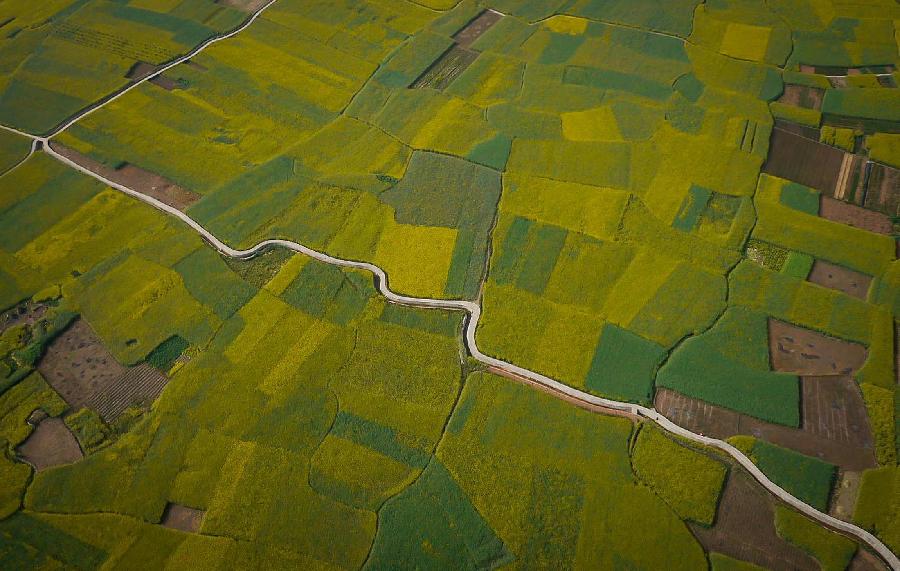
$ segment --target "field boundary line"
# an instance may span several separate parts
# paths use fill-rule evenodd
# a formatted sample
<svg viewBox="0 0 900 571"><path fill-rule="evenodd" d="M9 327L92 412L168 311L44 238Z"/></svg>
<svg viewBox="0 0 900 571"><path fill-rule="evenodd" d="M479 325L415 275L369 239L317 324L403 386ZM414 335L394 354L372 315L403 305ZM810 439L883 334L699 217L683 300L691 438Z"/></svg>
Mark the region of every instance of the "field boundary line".
<svg viewBox="0 0 900 571"><path fill-rule="evenodd" d="M338 258L293 241L281 239L266 239L247 249L236 249L226 244L187 214L154 198L108 179L97 173L60 154L48 144L43 147L50 156L76 170L99 181L104 184L179 219L194 230L221 253L236 259L250 259L274 247L282 247L308 256L322 262L337 266L367 271L373 273L376 290L391 303L415 307L462 311L466 313L464 342L472 357L483 364L529 380L555 392L595 407L600 407L651 420L667 431L692 441L721 450L732 457L775 497L807 516L832 529L854 537L868 545L895 571L900 571L900 559L880 540L871 533L854 524L836 518L820 511L792 495L769 479L744 453L725 441L695 433L676 424L654 409L640 405L603 398L577 389L539 373L487 355L481 352L476 343L475 334L482 310L478 303L465 300L448 300L416 297L399 294L391 290L386 272L372 263Z"/></svg>

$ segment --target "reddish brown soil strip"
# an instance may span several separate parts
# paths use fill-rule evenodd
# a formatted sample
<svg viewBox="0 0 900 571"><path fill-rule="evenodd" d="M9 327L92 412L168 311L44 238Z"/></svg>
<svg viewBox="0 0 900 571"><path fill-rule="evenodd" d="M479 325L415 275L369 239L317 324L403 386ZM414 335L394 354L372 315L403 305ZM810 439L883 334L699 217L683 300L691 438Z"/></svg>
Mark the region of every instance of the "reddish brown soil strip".
<svg viewBox="0 0 900 571"><path fill-rule="evenodd" d="M847 571L889 571L881 560L881 559L864 549L859 549L851 561Z"/></svg>
<svg viewBox="0 0 900 571"><path fill-rule="evenodd" d="M771 497L743 472L732 469L729 474L719 505L715 523L710 529L693 523L690 527L706 551L715 551L777 571L784 570L819 570L819 564L806 553L778 536L774 525L774 510Z"/></svg>
<svg viewBox="0 0 900 571"><path fill-rule="evenodd" d="M0 314L0 334L8 329L20 325L33 325L41 319L46 311L46 306L42 304L36 304L31 302L27 302L18 305Z"/></svg>
<svg viewBox="0 0 900 571"><path fill-rule="evenodd" d="M492 10L485 10L468 24L456 33L453 37L457 44L465 48L469 47L485 32L491 27L503 18L502 14Z"/></svg>
<svg viewBox="0 0 900 571"><path fill-rule="evenodd" d="M827 336L817 332L770 318L768 322L770 354L773 370L794 373L801 375L848 375L859 369L865 361L868 352L863 345Z"/></svg>
<svg viewBox="0 0 900 571"><path fill-rule="evenodd" d="M638 417L627 412L596 405L591 403L586 402L538 383L530 379L509 372L499 368L488 366L487 370L492 373L528 385L585 410L596 413L607 415L624 417L637 421Z"/></svg>
<svg viewBox="0 0 900 571"><path fill-rule="evenodd" d="M853 522L852 516L858 496L861 480L861 472L848 472L841 473L840 479L835 487L829 512L833 516L846 521Z"/></svg>
<svg viewBox="0 0 900 571"><path fill-rule="evenodd" d="M787 104L804 108L818 110L821 108L825 90L824 89L805 86L792 84L786 84L782 95L778 101Z"/></svg>
<svg viewBox="0 0 900 571"><path fill-rule="evenodd" d="M111 168L75 150L53 142L51 147L57 152L84 167L109 179L160 201L182 211L199 199L200 195L185 189L166 178L135 165L125 164L117 169Z"/></svg>
<svg viewBox="0 0 900 571"><path fill-rule="evenodd" d="M255 12L267 3L268 0L216 0L216 3L221 5L226 6L250 13Z"/></svg>
<svg viewBox="0 0 900 571"><path fill-rule="evenodd" d="M60 418L45 418L39 422L27 439L17 448L18 456L39 471L55 466L74 463L83 458L83 453L75 437Z"/></svg>
<svg viewBox="0 0 900 571"><path fill-rule="evenodd" d="M709 436L722 439L737 435L750 435L834 464L846 470L861 470L876 466L872 440L863 401L856 382L848 377L809 378L801 379L801 408L803 412L802 428L794 428L767 422L666 389L657 390L654 406L659 412L686 429Z"/></svg>
<svg viewBox="0 0 900 571"><path fill-rule="evenodd" d="M871 276L821 260L815 260L808 278L810 282L824 287L841 291L849 295L865 300L872 280Z"/></svg>
<svg viewBox="0 0 900 571"><path fill-rule="evenodd" d="M768 157L763 167L763 172L782 178L793 181L829 194L833 193L845 153L837 148L814 141L799 134L776 128L772 132Z"/></svg>
<svg viewBox="0 0 900 571"><path fill-rule="evenodd" d="M883 213L871 211L861 207L843 202L823 195L820 202L819 216L826 219L858 228L880 234L891 235L892 231L891 219Z"/></svg>
<svg viewBox="0 0 900 571"><path fill-rule="evenodd" d="M205 511L187 507L176 503L169 502L165 507L161 522L162 526L190 533L197 533L201 526Z"/></svg>
<svg viewBox="0 0 900 571"><path fill-rule="evenodd" d="M870 168L865 193L864 206L869 209L878 211L888 216L900 216L900 169L893 168L888 166L876 163L870 163Z"/></svg>
<svg viewBox="0 0 900 571"><path fill-rule="evenodd" d="M815 128L786 121L779 119L775 119L775 128L784 131L801 136L808 139L818 142L820 139L820 129Z"/></svg>
<svg viewBox="0 0 900 571"><path fill-rule="evenodd" d="M119 364L84 320L78 319L64 332L52 342L38 365L38 369L50 385L75 409L87 407L99 413L104 420L111 421L118 417L127 407L134 405L145 405L158 397L167 382L166 377L149 365L143 364L130 368Z"/></svg>

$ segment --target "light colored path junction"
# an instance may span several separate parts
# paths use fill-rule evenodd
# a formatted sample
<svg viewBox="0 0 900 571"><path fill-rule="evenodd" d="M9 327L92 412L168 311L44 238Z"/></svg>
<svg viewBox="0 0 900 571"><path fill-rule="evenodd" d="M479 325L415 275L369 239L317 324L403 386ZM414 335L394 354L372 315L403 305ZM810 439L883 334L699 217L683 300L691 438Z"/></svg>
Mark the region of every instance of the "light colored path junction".
<svg viewBox="0 0 900 571"><path fill-rule="evenodd" d="M475 337L478 322L481 315L481 307L476 302L412 297L398 294L390 290L387 274L379 267L370 263L337 258L292 241L276 239L265 240L248 249L238 250L226 244L186 214L156 199L108 179L88 169L55 151L49 144L49 139L63 131L84 117L123 95L157 74L154 74L130 84L78 113L44 136L37 136L1 125L0 127L33 140L30 155L40 147L49 155L78 171L181 220L204 238L222 254L239 259L250 259L271 248L282 247L311 257L327 264L372 272L377 290L390 302L415 307L462 311L467 314L465 329L465 343L472 357L489 367L538 385L567 400L581 403L592 410L598 408L651 420L667 431L694 442L726 452L747 470L759 483L780 500L826 526L857 538L875 550L894 571L900 571L900 560L887 546L871 533L853 524L833 517L816 509L795 497L773 482L742 452L727 442L692 432L674 423L654 409L635 404L602 398L574 388L541 374L484 354L478 348ZM235 35L250 25L260 14L278 0L271 0L249 18L244 24L227 34L209 39L187 54L163 66L157 73L161 73L187 60L214 43Z"/></svg>

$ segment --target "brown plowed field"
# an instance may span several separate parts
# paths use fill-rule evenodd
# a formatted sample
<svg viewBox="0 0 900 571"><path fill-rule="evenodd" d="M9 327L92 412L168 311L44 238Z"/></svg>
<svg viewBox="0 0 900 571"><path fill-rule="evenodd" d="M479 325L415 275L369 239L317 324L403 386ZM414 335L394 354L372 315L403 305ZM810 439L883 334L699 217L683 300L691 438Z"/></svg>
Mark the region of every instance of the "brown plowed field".
<svg viewBox="0 0 900 571"><path fill-rule="evenodd" d="M834 190L845 154L842 150L814 141L799 134L777 127L772 131L768 156L763 168L763 172L802 184L830 195Z"/></svg>
<svg viewBox="0 0 900 571"><path fill-rule="evenodd" d="M838 290L855 297L865 300L872 280L871 276L821 260L815 260L808 278L810 282L832 289Z"/></svg>
<svg viewBox="0 0 900 571"><path fill-rule="evenodd" d="M469 47L487 30L503 18L503 14L490 10L485 10L468 24L456 33L453 37L457 44L463 47Z"/></svg>
<svg viewBox="0 0 900 571"><path fill-rule="evenodd" d="M898 216L900 212L900 170L884 165L872 162L865 197L864 207L881 212L888 216Z"/></svg>
<svg viewBox="0 0 900 571"><path fill-rule="evenodd" d="M190 533L194 533L198 532L201 526L205 511L187 507L182 505L170 502L165 507L161 522L162 526Z"/></svg>
<svg viewBox="0 0 900 571"><path fill-rule="evenodd" d="M847 571L887 571L887 568L881 560L877 557L864 549L859 549L851 561Z"/></svg>
<svg viewBox="0 0 900 571"><path fill-rule="evenodd" d="M858 370L866 362L867 350L863 345L827 336L817 332L770 318L768 324L770 357L772 368L777 371L795 373L799 375L848 375Z"/></svg>
<svg viewBox="0 0 900 571"><path fill-rule="evenodd" d="M73 409L87 407L98 412L105 421L115 420L125 409L134 404L146 404L156 399L167 382L167 378L146 363L130 368L119 364L84 320L78 319L51 343L38 365L38 369L47 381Z"/></svg>
<svg viewBox="0 0 900 571"><path fill-rule="evenodd" d="M83 453L76 439L62 419L58 418L45 418L39 422L27 439L17 448L18 456L39 471L55 466L73 463L83 458Z"/></svg>
<svg viewBox="0 0 900 571"><path fill-rule="evenodd" d="M744 561L748 561L775 571L786 570L819 570L819 564L803 551L777 536L774 521L774 510L771 497L747 475L733 468L729 474L719 505L715 524L709 529L696 524L691 524L692 531L707 551L716 551Z"/></svg>
<svg viewBox="0 0 900 571"><path fill-rule="evenodd" d="M126 163L118 168L112 168L70 148L53 142L52 147L55 151L82 166L110 180L158 200L168 205L183 211L199 199L200 195L185 189L166 178L137 166Z"/></svg>
<svg viewBox="0 0 900 571"><path fill-rule="evenodd" d="M834 464L845 470L861 470L876 466L874 448L865 408L858 386L850 377L801 377L801 428L794 428L767 422L666 389L657 389L654 405L659 412L677 424L691 431L722 439L737 435L750 435Z"/></svg>
<svg viewBox="0 0 900 571"><path fill-rule="evenodd" d="M820 201L819 216L826 219L876 233L888 235L892 234L892 226L890 218L882 213L873 211L837 200L827 196L822 196Z"/></svg>
<svg viewBox="0 0 900 571"><path fill-rule="evenodd" d="M778 101L787 104L804 108L818 110L821 108L822 102L824 95L824 89L792 84L786 84L782 95Z"/></svg>

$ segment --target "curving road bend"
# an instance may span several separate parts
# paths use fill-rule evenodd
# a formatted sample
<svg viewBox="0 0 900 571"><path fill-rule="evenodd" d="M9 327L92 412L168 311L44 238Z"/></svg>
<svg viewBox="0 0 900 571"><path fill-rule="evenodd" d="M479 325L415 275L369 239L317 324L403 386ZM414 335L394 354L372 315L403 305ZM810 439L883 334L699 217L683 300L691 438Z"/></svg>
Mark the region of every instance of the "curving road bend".
<svg viewBox="0 0 900 571"><path fill-rule="evenodd" d="M181 220L204 238L221 253L234 258L250 259L272 247L283 247L329 264L372 272L377 290L390 302L416 307L462 311L467 313L465 328L465 342L471 355L481 363L529 380L570 398L590 405L614 410L651 420L667 431L697 443L718 449L728 454L744 467L759 483L780 500L826 526L854 537L870 546L894 571L900 571L900 559L874 535L856 525L840 520L818 510L798 499L773 482L743 453L727 442L692 432L674 423L654 409L635 404L602 398L574 388L544 375L482 353L477 346L475 335L481 312L481 306L471 301L422 298L398 294L390 290L387 274L379 267L370 263L338 258L289 240L275 239L265 240L248 249L240 250L230 247L185 213L156 199L103 177L55 151L48 143L43 148L49 155L78 171Z"/></svg>

